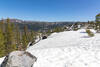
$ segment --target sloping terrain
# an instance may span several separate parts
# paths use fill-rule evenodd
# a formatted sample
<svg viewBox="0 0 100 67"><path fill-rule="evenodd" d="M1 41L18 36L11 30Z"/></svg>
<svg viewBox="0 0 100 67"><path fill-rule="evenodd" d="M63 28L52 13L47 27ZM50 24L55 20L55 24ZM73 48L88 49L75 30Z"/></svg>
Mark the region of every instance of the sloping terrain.
<svg viewBox="0 0 100 67"><path fill-rule="evenodd" d="M96 33L94 37L88 37L87 32L86 34L84 29L80 29L82 30L75 31L71 31L58 33L53 33L50 37L49 35L48 39L42 40L38 43L31 47L26 50L31 53L37 57L38 58L36 63L35 63L34 67L100 67L100 47L99 49L100 43L100 34L98 34ZM92 30L94 33L96 32Z"/></svg>
<svg viewBox="0 0 100 67"><path fill-rule="evenodd" d="M88 37L88 36L84 29L80 29L82 30L74 31L67 31L58 33L54 33L50 35L47 39L43 40L42 40L36 44L26 49L28 50L25 50L36 56L37 57L37 61L34 65L33 67L100 67L100 35L99 33L95 33L95 31L93 30L90 31L94 32L95 36L93 37Z"/></svg>

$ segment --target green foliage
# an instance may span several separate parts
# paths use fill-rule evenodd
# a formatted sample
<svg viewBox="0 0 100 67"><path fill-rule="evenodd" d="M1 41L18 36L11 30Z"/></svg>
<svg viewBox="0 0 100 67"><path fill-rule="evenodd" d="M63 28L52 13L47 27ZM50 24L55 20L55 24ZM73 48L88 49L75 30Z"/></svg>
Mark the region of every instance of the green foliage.
<svg viewBox="0 0 100 67"><path fill-rule="evenodd" d="M15 47L16 47L15 43L14 34L14 30L13 32L14 27L12 23L8 23L10 22L8 18L7 20L7 24L5 28L6 29L5 36L5 40L6 50L6 54L11 52L12 51L16 49Z"/></svg>
<svg viewBox="0 0 100 67"><path fill-rule="evenodd" d="M53 31L54 32L62 32L64 30L60 27L56 27Z"/></svg>
<svg viewBox="0 0 100 67"><path fill-rule="evenodd" d="M48 36L52 33L54 32L52 30L48 30L46 33Z"/></svg>
<svg viewBox="0 0 100 67"><path fill-rule="evenodd" d="M31 31L29 35L29 41L34 42L35 42L35 41L37 34L36 32L32 31Z"/></svg>
<svg viewBox="0 0 100 67"><path fill-rule="evenodd" d="M19 29L18 25L13 23L10 23L10 19L8 18L5 23L4 23L3 19L0 23L0 57L4 56L15 50L20 50L24 49L25 50L27 46L30 41L33 42L35 41L35 37L36 35L34 31L29 31L27 27L28 26L25 26L23 31Z"/></svg>
<svg viewBox="0 0 100 67"><path fill-rule="evenodd" d="M87 36L93 37L94 36L93 32L92 32L88 29L87 28L86 33L89 35Z"/></svg>
<svg viewBox="0 0 100 67"><path fill-rule="evenodd" d="M22 40L23 45L22 48L25 49L26 49L28 42L26 35L23 35Z"/></svg>
<svg viewBox="0 0 100 67"><path fill-rule="evenodd" d="M23 49L25 50L26 49L29 42L29 39L28 30L27 26L24 26L24 32L22 37Z"/></svg>
<svg viewBox="0 0 100 67"><path fill-rule="evenodd" d="M1 28L0 30L0 57L4 56L5 54L5 47L4 42L4 38Z"/></svg>
<svg viewBox="0 0 100 67"><path fill-rule="evenodd" d="M18 25L16 25L15 30L16 30L14 34L15 34L15 40L16 48L17 50L19 45L20 47L21 38L19 29Z"/></svg>

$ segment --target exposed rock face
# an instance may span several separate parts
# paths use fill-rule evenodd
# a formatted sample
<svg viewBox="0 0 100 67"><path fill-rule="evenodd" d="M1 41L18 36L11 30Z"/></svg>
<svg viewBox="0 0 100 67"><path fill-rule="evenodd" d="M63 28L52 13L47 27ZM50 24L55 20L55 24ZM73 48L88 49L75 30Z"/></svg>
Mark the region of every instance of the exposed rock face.
<svg viewBox="0 0 100 67"><path fill-rule="evenodd" d="M33 67L33 64L36 62L37 58L29 53L24 51L15 51L11 53L7 56L5 58L2 64L1 63L1 67Z"/></svg>

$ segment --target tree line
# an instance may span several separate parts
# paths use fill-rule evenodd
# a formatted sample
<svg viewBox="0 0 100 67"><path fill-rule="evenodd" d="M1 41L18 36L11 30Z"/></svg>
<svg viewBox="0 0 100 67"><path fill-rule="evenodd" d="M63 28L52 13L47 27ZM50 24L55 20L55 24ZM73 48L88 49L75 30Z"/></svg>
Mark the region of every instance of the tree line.
<svg viewBox="0 0 100 67"><path fill-rule="evenodd" d="M28 47L27 46L30 41L35 41L36 37L36 35L37 33L32 30L28 30L28 27L26 26L25 25L23 30L20 30L19 26L17 24L11 23L10 24L10 20L11 19L7 18L5 23L2 19L2 21L0 21L0 57L2 57L8 54L12 51L17 50L24 50Z"/></svg>

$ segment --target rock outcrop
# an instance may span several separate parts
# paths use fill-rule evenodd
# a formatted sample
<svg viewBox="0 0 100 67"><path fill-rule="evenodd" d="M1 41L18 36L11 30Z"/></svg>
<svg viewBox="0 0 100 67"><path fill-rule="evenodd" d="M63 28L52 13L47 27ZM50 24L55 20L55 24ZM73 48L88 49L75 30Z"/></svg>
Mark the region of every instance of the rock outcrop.
<svg viewBox="0 0 100 67"><path fill-rule="evenodd" d="M7 55L1 65L1 67L33 67L34 63L36 62L37 58L28 52L22 51L13 51L15 52L11 52L8 56Z"/></svg>

